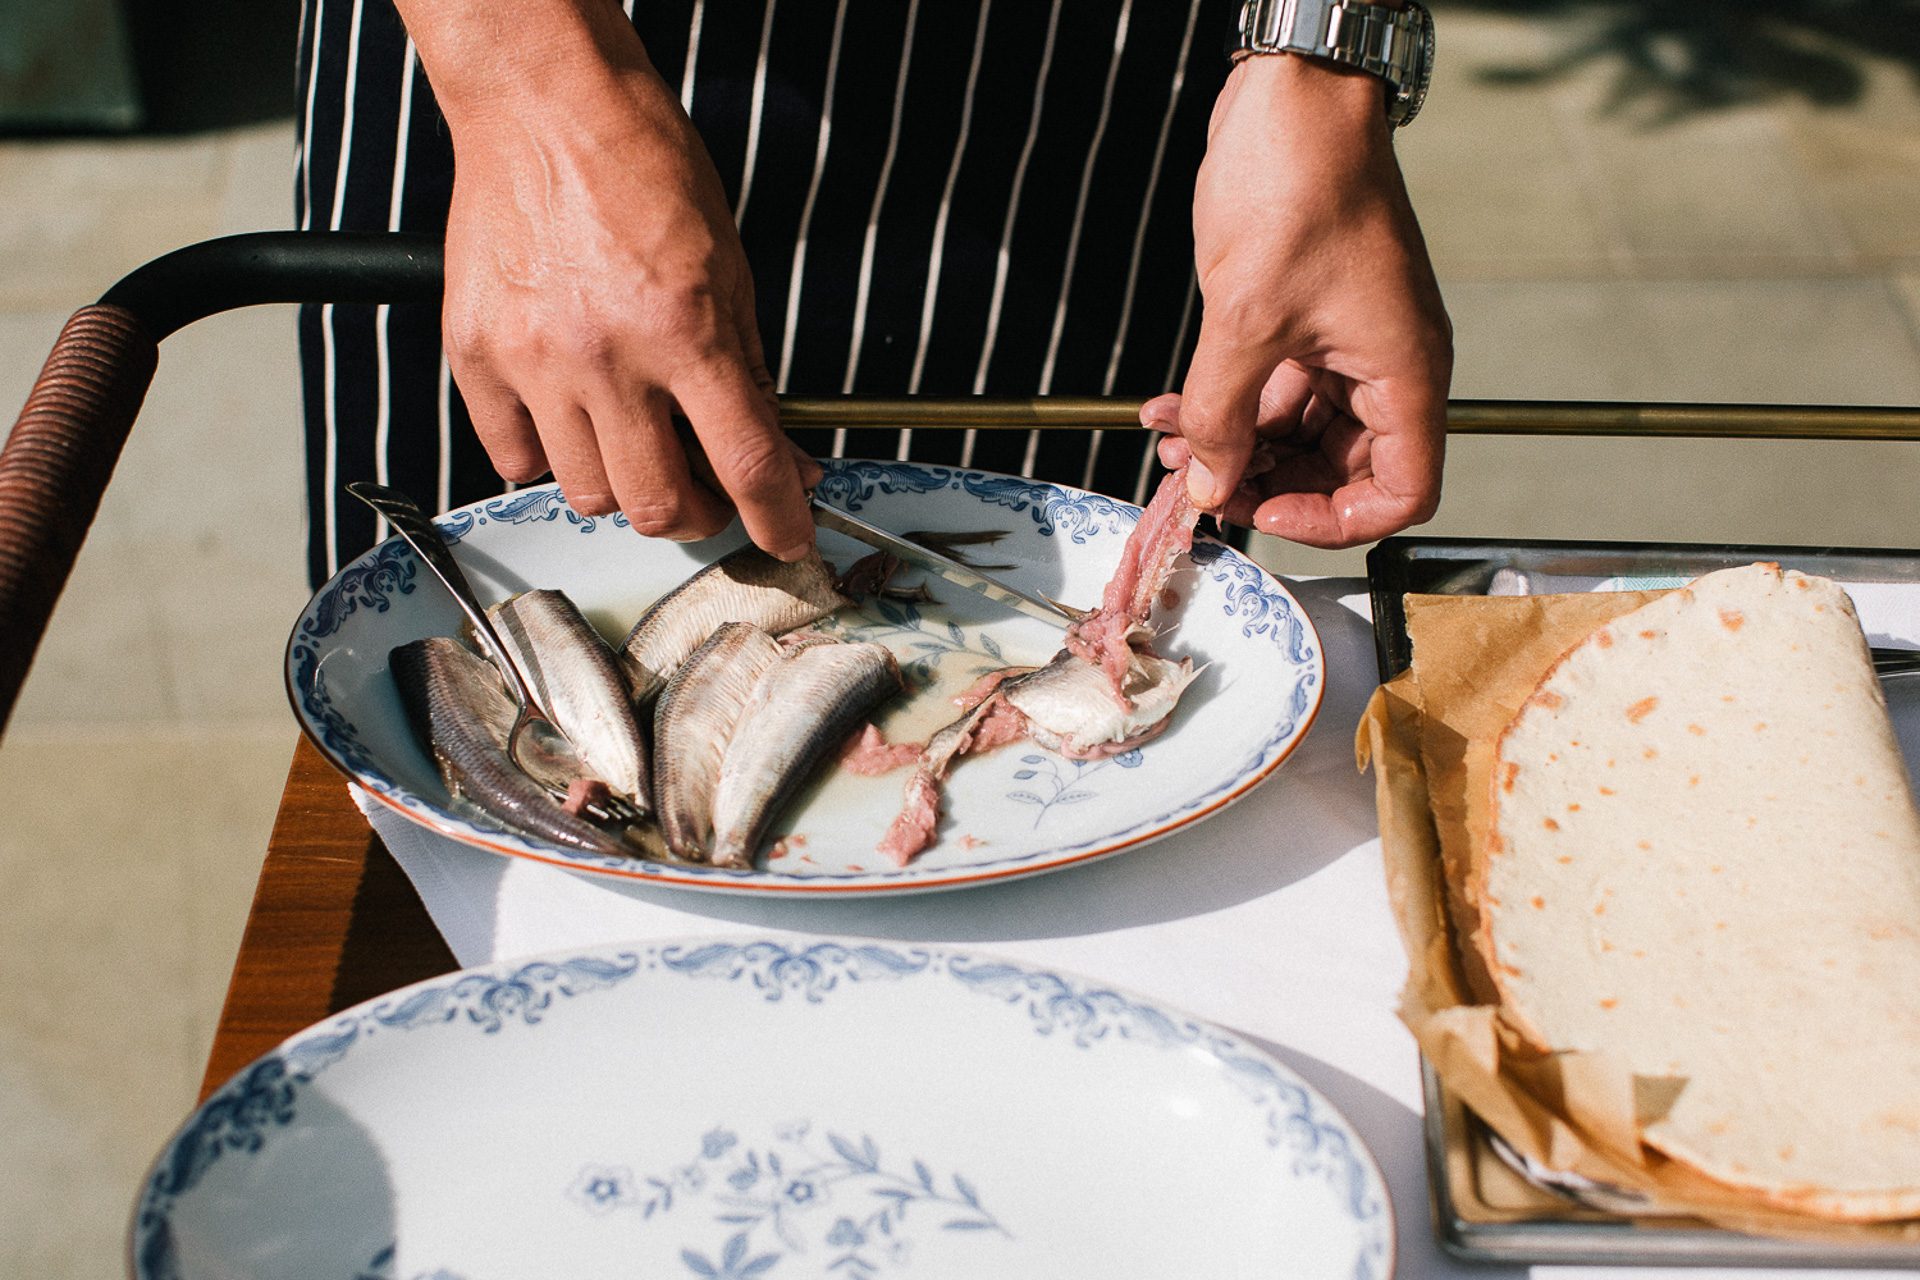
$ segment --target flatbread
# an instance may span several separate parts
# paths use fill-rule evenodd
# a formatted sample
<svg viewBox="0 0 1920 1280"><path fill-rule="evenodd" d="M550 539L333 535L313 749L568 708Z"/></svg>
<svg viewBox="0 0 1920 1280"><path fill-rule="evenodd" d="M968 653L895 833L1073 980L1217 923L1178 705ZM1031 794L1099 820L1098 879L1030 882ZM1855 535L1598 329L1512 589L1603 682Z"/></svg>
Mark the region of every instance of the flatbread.
<svg viewBox="0 0 1920 1280"><path fill-rule="evenodd" d="M1761 1201L1825 1217L1861 1221L1920 1216L1920 822L1864 639L1847 596L1834 582L1756 564L1712 574L1599 628L1551 669L1499 739L1492 776L1492 824L1468 894L1481 920L1472 942L1498 990L1503 1019L1540 1051L1614 1053L1633 1071L1645 1144Z"/></svg>

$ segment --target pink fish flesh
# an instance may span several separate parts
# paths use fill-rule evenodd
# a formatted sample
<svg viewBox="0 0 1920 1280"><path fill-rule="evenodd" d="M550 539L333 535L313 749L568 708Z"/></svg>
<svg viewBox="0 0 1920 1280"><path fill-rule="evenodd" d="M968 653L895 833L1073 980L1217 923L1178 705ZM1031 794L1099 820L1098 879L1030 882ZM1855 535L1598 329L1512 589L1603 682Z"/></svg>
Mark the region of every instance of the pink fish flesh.
<svg viewBox="0 0 1920 1280"><path fill-rule="evenodd" d="M922 749L919 743L891 743L877 726L869 722L842 746L838 759L839 767L857 776L878 777L918 760Z"/></svg>
<svg viewBox="0 0 1920 1280"><path fill-rule="evenodd" d="M1185 467L1166 475L1125 543L1120 562L1107 584L1100 607L1067 630L1067 651L1102 670L1109 680L1112 698L1124 708L1128 702L1124 687L1136 646L1142 646L1154 635L1147 621L1179 555L1191 549L1198 509L1188 496Z"/></svg>
<svg viewBox="0 0 1920 1280"><path fill-rule="evenodd" d="M1190 549L1199 512L1188 497L1185 468L1167 475L1125 543L1119 564L1105 589L1101 606L1069 628L1065 648L1043 669L1014 668L988 674L957 699L967 712L933 736L905 784L902 810L876 848L899 866L933 842L938 826L942 785L954 762L963 755L981 753L1024 737L1072 759L1103 759L1137 747L1163 732L1182 693L1198 674L1190 659L1174 662L1154 654L1146 647L1154 634L1148 620L1179 556Z"/></svg>
<svg viewBox="0 0 1920 1280"><path fill-rule="evenodd" d="M997 746L1025 735L1024 717L1006 707L997 692L991 693L956 720L935 733L921 753L919 761L905 783L902 810L875 848L897 866L904 866L911 857L932 842L938 824L941 786L955 759L976 749L986 749L985 740Z"/></svg>

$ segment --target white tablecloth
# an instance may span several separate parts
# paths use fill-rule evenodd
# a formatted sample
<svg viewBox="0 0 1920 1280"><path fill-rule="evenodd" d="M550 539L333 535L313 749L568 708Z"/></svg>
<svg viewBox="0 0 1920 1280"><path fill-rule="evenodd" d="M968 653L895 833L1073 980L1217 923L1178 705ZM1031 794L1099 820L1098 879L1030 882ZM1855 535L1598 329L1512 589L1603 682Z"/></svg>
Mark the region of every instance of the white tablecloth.
<svg viewBox="0 0 1920 1280"><path fill-rule="evenodd" d="M1377 679L1364 580L1324 579L1288 583L1319 629L1329 671L1325 699L1312 732L1276 775L1227 811L1163 841L1089 866L987 887L904 897L828 902L744 898L617 882L456 845L363 798L362 806L464 966L598 943L762 932L854 935L917 943L960 943L1132 988L1260 1041L1324 1092L1354 1122L1386 1174L1398 1223L1399 1277L1520 1269L1461 1267L1438 1250L1429 1223L1417 1051L1394 1011L1407 965L1387 906L1370 780L1355 770L1351 735ZM1850 588L1874 643L1920 647L1920 587ZM1893 682L1889 691L1909 760L1920 759L1920 674ZM1590 1280L1619 1269L1541 1267L1539 1280L1564 1270Z"/></svg>

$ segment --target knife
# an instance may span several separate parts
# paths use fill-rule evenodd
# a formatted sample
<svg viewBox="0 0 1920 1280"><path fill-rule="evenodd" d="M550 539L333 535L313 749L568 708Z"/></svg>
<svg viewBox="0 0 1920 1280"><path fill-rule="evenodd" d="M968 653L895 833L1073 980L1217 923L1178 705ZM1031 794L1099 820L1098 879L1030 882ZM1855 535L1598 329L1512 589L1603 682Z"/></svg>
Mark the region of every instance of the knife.
<svg viewBox="0 0 1920 1280"><path fill-rule="evenodd" d="M949 557L870 524L816 498L810 500L814 522L819 526L845 535L959 586L1057 627L1064 628L1073 621L1064 611L1043 600L1038 599Z"/></svg>

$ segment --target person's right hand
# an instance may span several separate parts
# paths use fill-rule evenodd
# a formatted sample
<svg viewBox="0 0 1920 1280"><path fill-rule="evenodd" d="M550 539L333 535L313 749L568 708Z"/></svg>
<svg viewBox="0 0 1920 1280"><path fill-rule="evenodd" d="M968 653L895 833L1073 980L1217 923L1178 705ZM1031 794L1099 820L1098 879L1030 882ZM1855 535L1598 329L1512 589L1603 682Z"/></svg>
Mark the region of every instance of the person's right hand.
<svg viewBox="0 0 1920 1280"><path fill-rule="evenodd" d="M401 6L454 134L456 174L447 230L443 334L449 365L489 455L503 478L523 483L551 470L573 509L592 516L622 510L640 533L689 540L718 534L737 510L753 542L784 560L804 554L814 537L803 494L820 470L784 437L756 325L752 281L717 172L677 99L653 69L618 5L605 0L537 0L517 6L511 24L486 0L402 0ZM700 482L673 428L676 412L689 420L721 493Z"/></svg>

